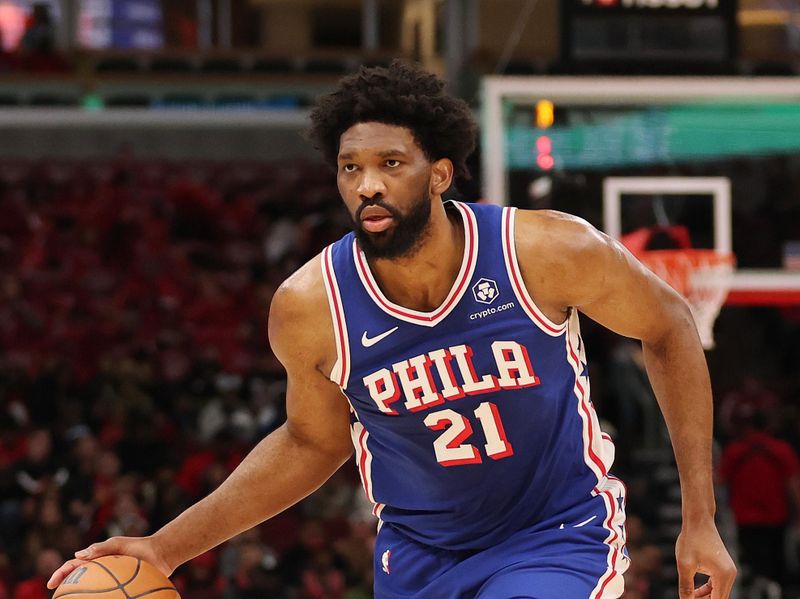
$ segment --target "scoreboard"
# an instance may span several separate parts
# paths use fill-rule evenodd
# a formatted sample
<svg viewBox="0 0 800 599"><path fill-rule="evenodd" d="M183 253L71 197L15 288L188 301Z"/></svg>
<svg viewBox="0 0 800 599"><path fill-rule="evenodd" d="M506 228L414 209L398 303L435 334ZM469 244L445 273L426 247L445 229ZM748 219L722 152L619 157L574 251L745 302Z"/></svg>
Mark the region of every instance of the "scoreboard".
<svg viewBox="0 0 800 599"><path fill-rule="evenodd" d="M557 170L561 171L634 167L686 163L724 158L795 154L800 153L800 102L783 101L750 103L717 101L668 103L656 105L629 104L601 105L578 105L539 99L506 107L505 134L505 163L509 169Z"/></svg>
<svg viewBox="0 0 800 599"><path fill-rule="evenodd" d="M566 64L575 66L610 65L628 66L635 65L725 65L736 59L737 51L737 0L561 0L561 58Z"/></svg>

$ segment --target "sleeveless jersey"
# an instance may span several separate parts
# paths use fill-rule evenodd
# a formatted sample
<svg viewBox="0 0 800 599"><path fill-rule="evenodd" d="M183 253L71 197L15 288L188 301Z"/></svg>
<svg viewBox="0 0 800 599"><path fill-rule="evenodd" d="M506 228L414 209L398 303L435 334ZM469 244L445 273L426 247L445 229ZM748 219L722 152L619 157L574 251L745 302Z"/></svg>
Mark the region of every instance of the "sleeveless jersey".
<svg viewBox="0 0 800 599"><path fill-rule="evenodd" d="M522 528L549 525L571 509L604 492L613 458L613 444L601 431L591 400L585 354L575 310L564 324L551 321L536 306L522 280L514 243L515 209L447 201L446 210L457 212L463 221L466 238L462 264L454 284L441 306L430 312L415 311L393 303L383 295L352 232L323 250L322 267L333 322L338 358L330 376L348 398L351 409L351 431L363 488L381 521L420 543L449 550L476 550L496 544ZM612 523L615 498L609 493L606 503Z"/></svg>

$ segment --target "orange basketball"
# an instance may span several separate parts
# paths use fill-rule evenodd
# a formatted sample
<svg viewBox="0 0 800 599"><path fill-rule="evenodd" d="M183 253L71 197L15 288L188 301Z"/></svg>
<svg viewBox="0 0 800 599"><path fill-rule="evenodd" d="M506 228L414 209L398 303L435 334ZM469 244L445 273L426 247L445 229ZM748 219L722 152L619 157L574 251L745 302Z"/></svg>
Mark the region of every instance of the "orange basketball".
<svg viewBox="0 0 800 599"><path fill-rule="evenodd" d="M180 599L178 592L169 580L156 567L140 559L128 556L104 556L80 566L71 572L54 592L53 599L63 598L74 599L130 599L135 597L145 599Z"/></svg>

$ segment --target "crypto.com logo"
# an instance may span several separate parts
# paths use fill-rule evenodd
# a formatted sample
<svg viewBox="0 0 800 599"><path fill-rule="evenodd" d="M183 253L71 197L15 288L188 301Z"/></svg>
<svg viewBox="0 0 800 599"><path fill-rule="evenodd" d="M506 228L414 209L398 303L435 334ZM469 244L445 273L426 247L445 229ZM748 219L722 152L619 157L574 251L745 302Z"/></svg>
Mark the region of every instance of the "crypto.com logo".
<svg viewBox="0 0 800 599"><path fill-rule="evenodd" d="M499 291L496 282L490 279L482 278L472 287L473 295L476 301L483 304L490 304L494 302L499 295Z"/></svg>

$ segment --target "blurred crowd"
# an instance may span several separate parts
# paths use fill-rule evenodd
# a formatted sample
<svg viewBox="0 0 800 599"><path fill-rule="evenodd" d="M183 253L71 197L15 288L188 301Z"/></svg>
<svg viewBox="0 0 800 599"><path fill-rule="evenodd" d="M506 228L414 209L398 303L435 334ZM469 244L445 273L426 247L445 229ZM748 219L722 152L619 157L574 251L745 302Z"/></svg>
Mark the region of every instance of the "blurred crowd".
<svg viewBox="0 0 800 599"><path fill-rule="evenodd" d="M742 584L753 599L778 599L798 596L800 577L800 458L796 449L800 427L798 406L781 400L779 395L755 379L749 379L740 388L725 395L720 403L717 418L720 438L724 441L718 460L718 477L725 490L725 497L730 508L731 518L742 571Z"/></svg>
<svg viewBox="0 0 800 599"><path fill-rule="evenodd" d="M129 163L123 155L113 164L2 164L0 175L0 348L0 597L45 598L44 581L60 561L85 544L114 534L141 535L157 528L219 484L255 442L284 421L284 378L266 343L266 319L271 296L279 282L345 229L347 220L326 167L302 165L188 165ZM176 579L184 597L364 597L371 587L371 545L375 522L358 488L354 468L345 468L315 498L181 569Z"/></svg>
<svg viewBox="0 0 800 599"><path fill-rule="evenodd" d="M148 535L217 486L260 438L283 423L285 380L265 338L271 296L284 278L347 229L348 222L331 175L323 166L296 162L208 164L135 161L124 148L111 162L5 162L0 165L0 490L0 599L36 599L48 597L44 584L51 572L77 549L110 535ZM291 510L179 568L174 577L184 599L268 597L279 599L357 599L371 597L374 521L350 462L317 493ZM667 437L642 370L641 352L632 344L614 343L589 324L585 335L594 352L594 388L601 413L610 416L609 429L618 435L618 470L629 485L627 539L632 565L626 576L626 599L669 597L675 586L671 544L676 531L665 527L664 498L674 499L676 480L636 458L645 450L652 456L667 447ZM745 556L748 539L787 533L794 510L791 499L798 472L793 448L774 436L780 422L800 422L771 391L756 381L726 395L718 411L719 438L725 443L719 478L729 492ZM751 501L762 502L765 491L772 493L771 521L741 521ZM762 571L756 562L747 571L763 586L790 575L790 569ZM731 526L729 541L735 544L736 527Z"/></svg>
<svg viewBox="0 0 800 599"><path fill-rule="evenodd" d="M5 361L35 378L46 372L86 385L111 363L137 355L155 370L154 378L173 383L184 379L198 361L218 361L223 372L239 374L255 371L280 372L266 346L265 327L270 298L277 286L289 274L345 230L347 220L326 167L290 164L263 166L245 164L175 165L167 162L127 164L124 150L115 164L68 164L16 165L7 162L0 166L0 197L4 213L0 223L0 298L0 341L6 350Z"/></svg>

